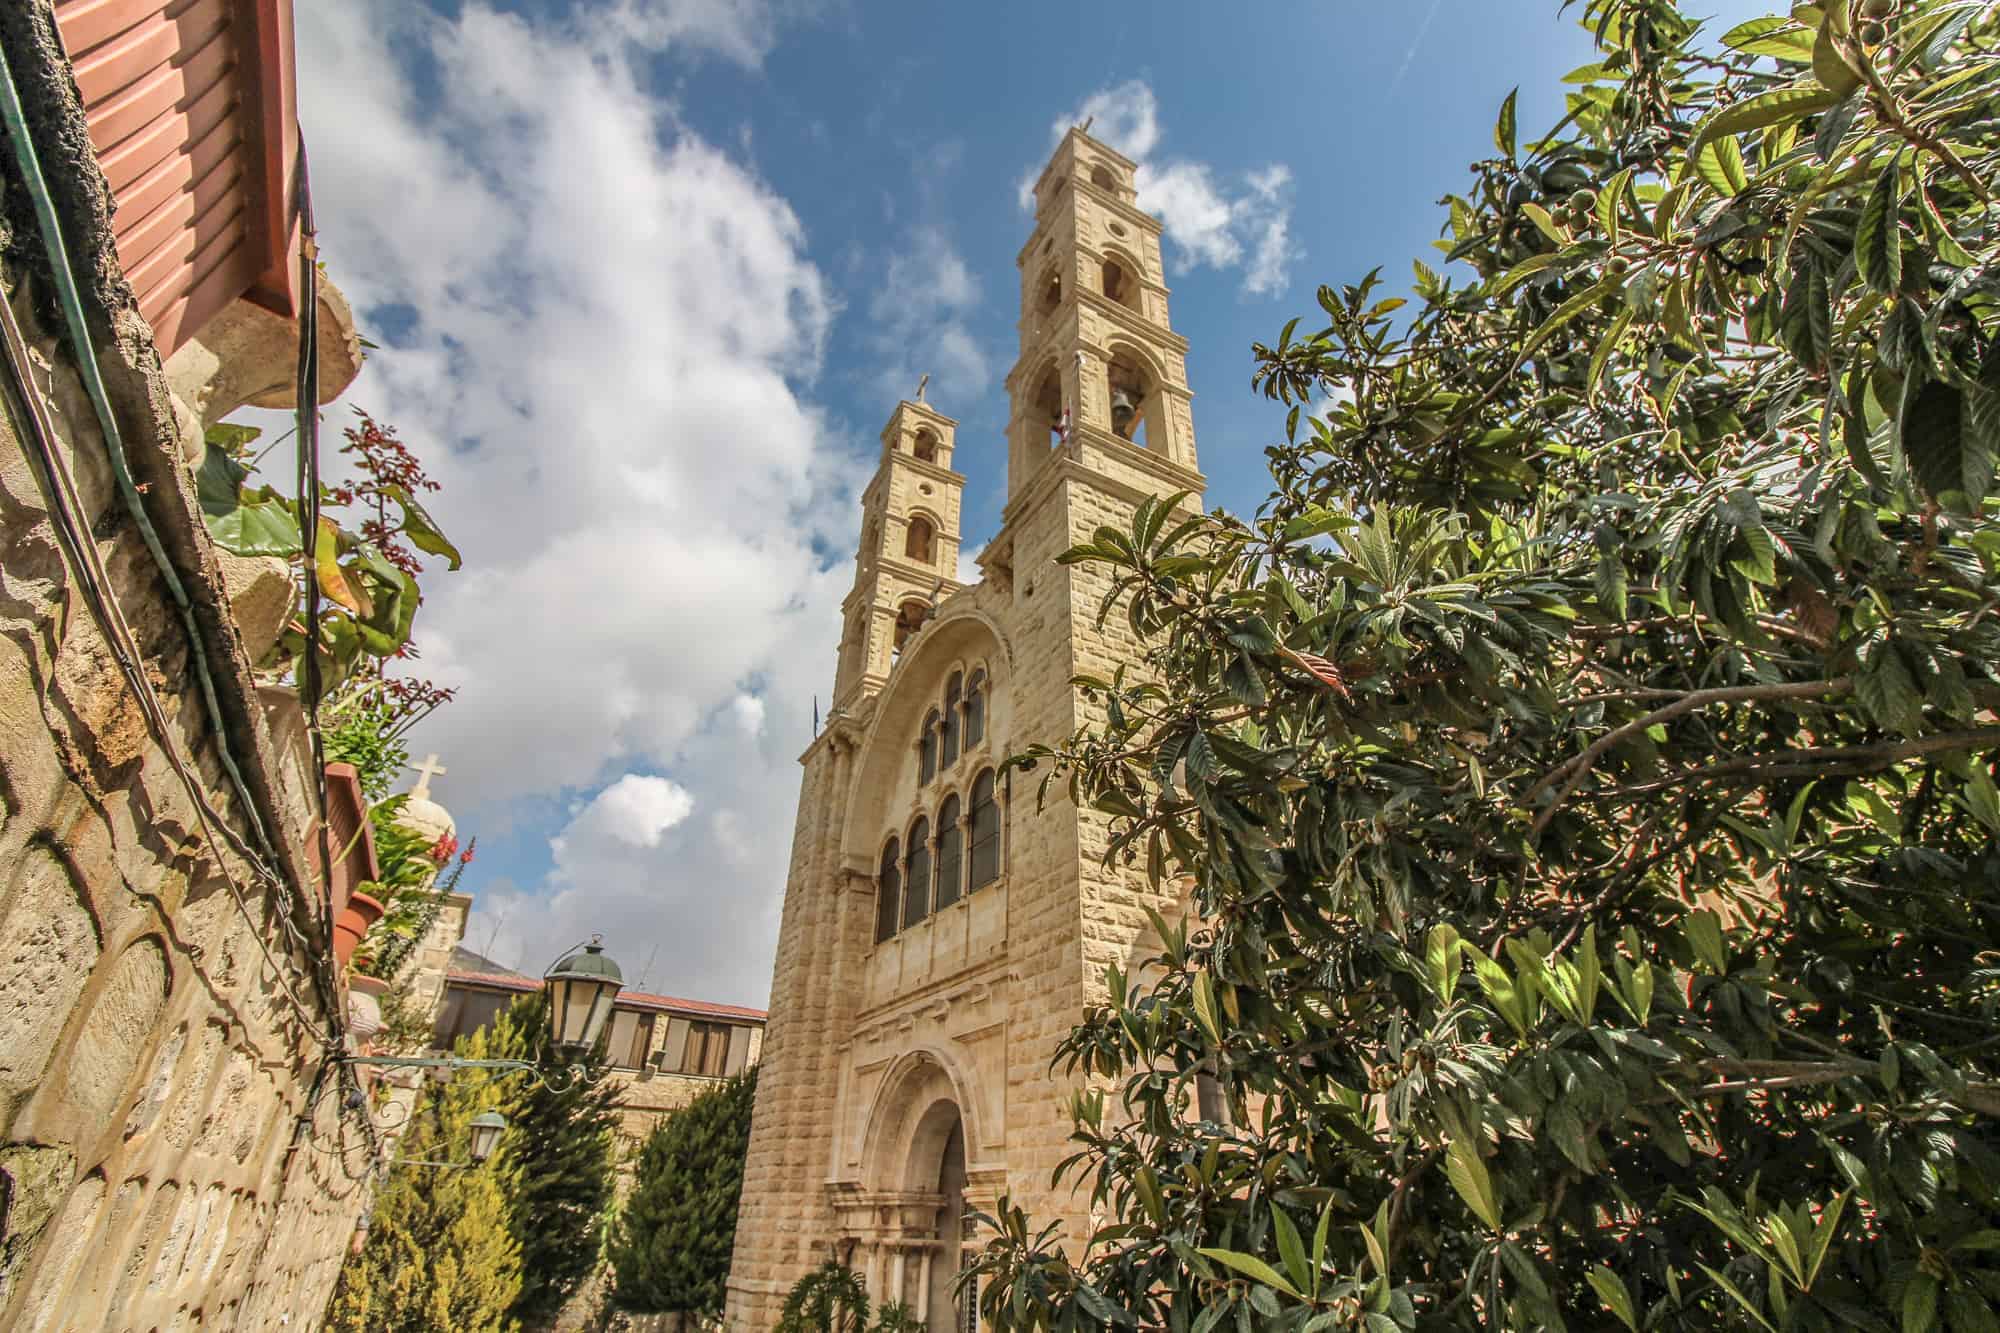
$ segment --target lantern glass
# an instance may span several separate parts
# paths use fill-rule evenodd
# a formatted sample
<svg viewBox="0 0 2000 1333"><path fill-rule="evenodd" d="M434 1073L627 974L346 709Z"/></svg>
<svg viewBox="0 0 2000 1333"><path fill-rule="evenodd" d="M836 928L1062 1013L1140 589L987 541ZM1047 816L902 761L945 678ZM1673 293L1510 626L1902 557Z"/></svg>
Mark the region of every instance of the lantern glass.
<svg viewBox="0 0 2000 1333"><path fill-rule="evenodd" d="M482 1163L491 1156L507 1126L506 1119L497 1112L489 1111L476 1115L470 1123L470 1154L473 1161Z"/></svg>
<svg viewBox="0 0 2000 1333"><path fill-rule="evenodd" d="M598 1041L611 1014L614 999L622 987L622 973L615 961L604 955L601 945L594 941L581 952L561 959L545 976L545 996L547 1002L550 1044L557 1049L572 1054L590 1050Z"/></svg>

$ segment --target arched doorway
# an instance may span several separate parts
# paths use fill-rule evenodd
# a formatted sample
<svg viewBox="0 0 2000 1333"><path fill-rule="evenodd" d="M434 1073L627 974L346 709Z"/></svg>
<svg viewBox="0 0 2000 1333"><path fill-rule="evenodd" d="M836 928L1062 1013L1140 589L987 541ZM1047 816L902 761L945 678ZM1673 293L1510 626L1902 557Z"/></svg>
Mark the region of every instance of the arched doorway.
<svg viewBox="0 0 2000 1333"><path fill-rule="evenodd" d="M863 1175L843 1225L855 1248L849 1263L864 1274L873 1303L903 1302L924 1328L939 1333L978 1327L953 1289L965 1264L971 1129L962 1107L962 1090L928 1050L907 1055L877 1095L865 1152Z"/></svg>

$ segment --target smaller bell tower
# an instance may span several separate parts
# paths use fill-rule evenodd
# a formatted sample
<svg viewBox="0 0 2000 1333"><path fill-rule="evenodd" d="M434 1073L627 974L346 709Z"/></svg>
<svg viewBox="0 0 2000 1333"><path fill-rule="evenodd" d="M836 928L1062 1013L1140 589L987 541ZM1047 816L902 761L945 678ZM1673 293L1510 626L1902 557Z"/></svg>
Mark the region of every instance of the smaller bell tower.
<svg viewBox="0 0 2000 1333"><path fill-rule="evenodd" d="M921 388L917 400L900 402L882 432L883 447L878 468L862 497L863 515L854 586L843 603L843 626L833 697L835 708L881 689L906 638L925 622L938 602L962 586L957 577L960 543L960 514L964 477L950 469L957 423L925 403Z"/></svg>

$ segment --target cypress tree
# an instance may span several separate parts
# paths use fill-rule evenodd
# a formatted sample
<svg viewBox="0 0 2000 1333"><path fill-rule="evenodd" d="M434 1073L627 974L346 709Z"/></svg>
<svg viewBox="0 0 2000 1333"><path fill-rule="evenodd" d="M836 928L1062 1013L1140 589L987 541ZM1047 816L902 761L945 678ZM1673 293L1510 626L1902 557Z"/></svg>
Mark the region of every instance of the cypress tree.
<svg viewBox="0 0 2000 1333"><path fill-rule="evenodd" d="M327 1326L341 1333L508 1333L518 1327L510 1313L522 1283L521 1248L514 1234L512 1199L519 1173L508 1134L488 1162L454 1168L408 1165L417 1161L470 1163L470 1121L480 1112L501 1107L506 1090L496 1079L462 1076L427 1092L397 1145L398 1160L377 1194L367 1245L345 1263ZM507 1058L519 1044L519 1035L504 1018L492 1028L460 1041L457 1053L468 1058Z"/></svg>
<svg viewBox="0 0 2000 1333"><path fill-rule="evenodd" d="M710 1089L655 1127L641 1150L634 1191L614 1229L611 1251L618 1303L631 1309L715 1314L722 1309L724 1283L731 1259L756 1081L755 1069Z"/></svg>
<svg viewBox="0 0 2000 1333"><path fill-rule="evenodd" d="M614 1188L615 1087L609 1080L590 1086L579 1081L557 1092L531 1079L512 1080L510 1103L504 1108L519 1172L514 1204L514 1233L520 1245L524 1280L512 1314L532 1324L552 1316L599 1263L606 1215ZM528 1051L540 1053L546 1045L545 999L539 995L517 1001L507 1015Z"/></svg>

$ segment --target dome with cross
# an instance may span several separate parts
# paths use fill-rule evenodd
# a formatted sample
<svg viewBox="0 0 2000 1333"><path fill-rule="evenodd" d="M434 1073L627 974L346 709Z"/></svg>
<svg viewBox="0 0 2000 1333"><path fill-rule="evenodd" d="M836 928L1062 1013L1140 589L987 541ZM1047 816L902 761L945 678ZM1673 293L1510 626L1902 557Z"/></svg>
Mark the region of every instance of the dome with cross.
<svg viewBox="0 0 2000 1333"><path fill-rule="evenodd" d="M434 841L455 834L455 821L449 812L432 798L430 788L431 778L447 774L448 769L439 763L437 754L429 754L422 762L411 767L418 775L418 781L408 794L408 798L395 820L400 826Z"/></svg>

